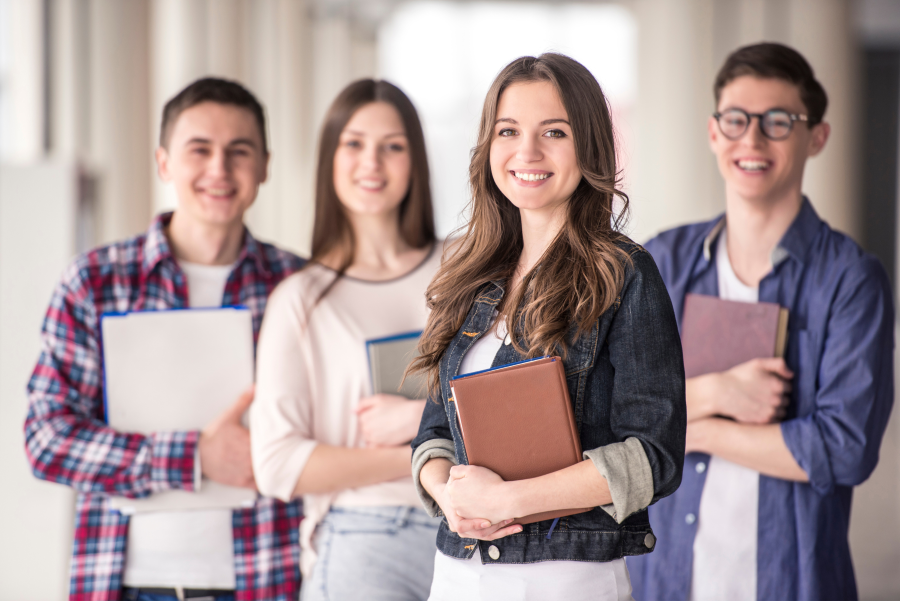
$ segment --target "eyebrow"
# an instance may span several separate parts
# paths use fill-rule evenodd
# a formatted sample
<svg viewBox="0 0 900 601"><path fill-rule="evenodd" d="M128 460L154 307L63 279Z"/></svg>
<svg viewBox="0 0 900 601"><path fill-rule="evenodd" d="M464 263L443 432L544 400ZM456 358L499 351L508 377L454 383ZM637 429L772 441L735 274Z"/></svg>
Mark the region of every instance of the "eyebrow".
<svg viewBox="0 0 900 601"><path fill-rule="evenodd" d="M406 134L403 132L396 132L385 135L382 139L384 139L399 136L406 137ZM365 132L356 131L352 130L346 130L342 133L355 135L360 136L366 136Z"/></svg>
<svg viewBox="0 0 900 601"><path fill-rule="evenodd" d="M543 126L546 125L550 125L556 123L564 123L568 125L570 124L566 119L558 118L543 120L539 125ZM518 125L517 121L511 118L500 118L496 120L495 124L502 122L506 122Z"/></svg>
<svg viewBox="0 0 900 601"><path fill-rule="evenodd" d="M245 145L256 148L257 144L252 139L242 138L231 140L226 146ZM212 144L212 140L199 137L195 137L188 140L185 145L195 144Z"/></svg>

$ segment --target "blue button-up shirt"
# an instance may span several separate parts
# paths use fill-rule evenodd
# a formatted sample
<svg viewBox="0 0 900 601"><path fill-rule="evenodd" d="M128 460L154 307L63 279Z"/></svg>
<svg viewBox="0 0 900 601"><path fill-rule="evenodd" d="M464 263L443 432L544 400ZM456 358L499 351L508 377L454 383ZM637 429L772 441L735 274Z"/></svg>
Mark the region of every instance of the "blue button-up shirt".
<svg viewBox="0 0 900 601"><path fill-rule="evenodd" d="M848 541L852 488L867 479L877 464L879 449L893 401L894 310L888 277L877 259L863 252L850 238L829 228L805 198L799 213L772 255L773 269L759 284L759 301L777 303L790 310L786 362L795 374L788 412L780 427L787 447L809 477L809 484L760 475L757 559L757 599L855 599L857 594ZM636 600L686 599L690 596L694 537L702 517L699 510L709 456L698 452L686 455L682 485L675 494L650 507L650 521L659 540L653 554L628 559ZM711 221L668 230L646 244L659 267L680 323L686 293L719 296L714 243L721 230L724 216Z"/></svg>

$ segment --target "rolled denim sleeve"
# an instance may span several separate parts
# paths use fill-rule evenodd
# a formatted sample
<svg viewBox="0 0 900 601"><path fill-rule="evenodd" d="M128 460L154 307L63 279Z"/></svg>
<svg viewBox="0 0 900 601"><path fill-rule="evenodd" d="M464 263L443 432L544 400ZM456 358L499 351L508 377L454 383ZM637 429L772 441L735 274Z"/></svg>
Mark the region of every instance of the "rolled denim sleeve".
<svg viewBox="0 0 900 601"><path fill-rule="evenodd" d="M673 308L666 288L651 255L639 247L632 255L632 265L621 294L620 304L612 321L607 339L610 360L615 370L610 411L610 425L617 438L623 442L633 438L642 445L652 476L652 490L650 504L673 493L680 485L684 460L686 423L685 381L681 343ZM645 490L638 468L621 482ZM620 502L625 512L633 507L630 493L626 504L620 490ZM633 497L643 503L642 493ZM630 462L623 459L622 464L627 466ZM610 480L611 493L615 487Z"/></svg>
<svg viewBox="0 0 900 601"><path fill-rule="evenodd" d="M628 517L647 507L653 499L653 477L649 462L643 447L637 438L630 438L623 442L611 444L588 451L583 452L583 459L590 459L599 472L607 480L613 503L599 506L620 524Z"/></svg>
<svg viewBox="0 0 900 601"><path fill-rule="evenodd" d="M435 458L444 458L450 460L453 464L458 464L455 454L455 449L447 415L442 402L434 402L433 397L429 397L424 409L417 436L412 440L412 473L416 489L425 510L433 517L442 515L440 508L431 496L422 486L419 478L421 470L428 461Z"/></svg>
<svg viewBox="0 0 900 601"><path fill-rule="evenodd" d="M789 344L796 344L799 358L799 370L795 387L798 395L815 396L812 411L781 423L781 429L786 445L799 465L808 475L810 484L818 494L829 494L835 486L855 486L866 480L877 465L879 449L893 402L894 311L889 282L881 265L872 257L863 255L857 263L845 269L831 306L823 341L812 332L799 331ZM800 407L808 405L800 398Z"/></svg>
<svg viewBox="0 0 900 601"><path fill-rule="evenodd" d="M431 439L418 446L412 456L412 475L416 490L424 509L432 517L439 517L443 516L442 510L429 493L425 490L420 481L420 473L425 464L432 459L441 458L451 461L454 465L458 464L455 457L453 440L445 439Z"/></svg>

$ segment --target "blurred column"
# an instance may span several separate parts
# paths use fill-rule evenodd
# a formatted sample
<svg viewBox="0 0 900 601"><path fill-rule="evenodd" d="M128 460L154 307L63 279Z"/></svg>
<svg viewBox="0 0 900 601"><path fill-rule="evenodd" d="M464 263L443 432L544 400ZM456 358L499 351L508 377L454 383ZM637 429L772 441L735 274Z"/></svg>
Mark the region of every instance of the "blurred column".
<svg viewBox="0 0 900 601"><path fill-rule="evenodd" d="M320 3L315 15L312 36L314 46L313 51L313 118L317 136L321 127L325 113L332 102L341 89L353 80L352 57L352 32L351 23L346 9L340 6L332 7L325 3Z"/></svg>
<svg viewBox="0 0 900 601"><path fill-rule="evenodd" d="M724 207L722 187L706 138L706 121L713 108L711 88L716 66L713 51L713 0L635 0L631 5L638 22L638 91L635 109L635 136L632 184L632 220L629 233L641 242L663 229L679 224L709 218Z"/></svg>
<svg viewBox="0 0 900 601"><path fill-rule="evenodd" d="M45 116L46 103L45 68L44 2L40 0L15 0L8 3L8 14L11 25L8 30L11 42L9 46L11 60L8 84L10 96L10 140L3 142L8 154L5 159L19 163L32 162L41 158L45 150L46 121Z"/></svg>
<svg viewBox="0 0 900 601"><path fill-rule="evenodd" d="M832 226L860 240L862 211L859 202L860 189L858 183L859 132L861 125L859 93L861 58L851 13L851 3L847 0L791 0L789 14L789 43L805 56L811 64L830 98L826 119L832 126L831 138L822 154L808 163L804 184L804 189L820 214Z"/></svg>
<svg viewBox="0 0 900 601"><path fill-rule="evenodd" d="M103 243L145 231L152 213L151 202L151 171L153 146L146 126L150 119L149 30L150 5L148 0L132 0L126 3L115 0L91 0L88 21L90 34L89 59L90 68L89 149L90 162L99 177L97 204L97 243Z"/></svg>
<svg viewBox="0 0 900 601"><path fill-rule="evenodd" d="M50 92L52 134L51 139L51 152L55 157L67 160L75 160L86 156L89 148L90 100L90 41L88 0L56 0L52 3L51 34L51 67Z"/></svg>
<svg viewBox="0 0 900 601"><path fill-rule="evenodd" d="M255 235L274 242L297 253L307 254L311 236L314 171L313 158L316 133L313 125L311 96L312 86L312 31L309 5L295 0L264 0L255 2L246 22L248 26L247 39L252 40L251 49L245 56L248 65L246 82L266 105L270 152L269 179L260 189L259 197L247 216L248 223Z"/></svg>

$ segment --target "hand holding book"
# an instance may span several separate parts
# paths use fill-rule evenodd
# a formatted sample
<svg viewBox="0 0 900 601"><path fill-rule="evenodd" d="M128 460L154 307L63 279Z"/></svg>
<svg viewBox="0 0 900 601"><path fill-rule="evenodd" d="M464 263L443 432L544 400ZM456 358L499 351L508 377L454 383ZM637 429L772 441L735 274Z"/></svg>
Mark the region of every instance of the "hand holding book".
<svg viewBox="0 0 900 601"><path fill-rule="evenodd" d="M386 394L375 394L375 395L361 399L354 412L358 415L359 435L367 447L391 447L409 443L415 437L424 409L425 400L410 400L400 395Z"/></svg>
<svg viewBox="0 0 900 601"><path fill-rule="evenodd" d="M202 430L198 445L202 475L210 480L229 486L256 489L251 460L249 431L241 421L253 400L255 387L251 386L241 394L234 404Z"/></svg>
<svg viewBox="0 0 900 601"><path fill-rule="evenodd" d="M449 529L463 538L490 541L521 532L523 527L518 524L512 524L512 517L494 524L482 517L466 518L460 515L451 498L448 491L451 479L450 472L454 467L452 463L445 459L432 459L421 469L420 480L422 484L442 510L447 520ZM503 494L497 495L498 490L494 489L489 493L493 497L505 498Z"/></svg>
<svg viewBox="0 0 900 601"><path fill-rule="evenodd" d="M793 374L782 359L787 341L788 311L772 303L749 303L723 300L716 297L687 294L682 323L682 340L687 381L688 420L692 422L705 417L724 416L743 423L767 423L779 420L784 417Z"/></svg>

